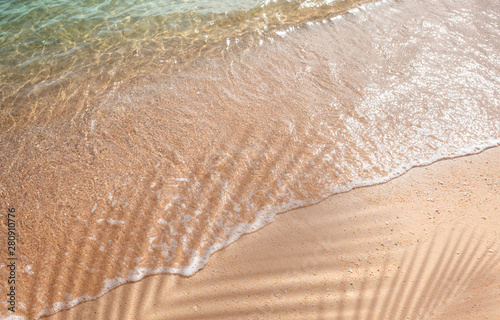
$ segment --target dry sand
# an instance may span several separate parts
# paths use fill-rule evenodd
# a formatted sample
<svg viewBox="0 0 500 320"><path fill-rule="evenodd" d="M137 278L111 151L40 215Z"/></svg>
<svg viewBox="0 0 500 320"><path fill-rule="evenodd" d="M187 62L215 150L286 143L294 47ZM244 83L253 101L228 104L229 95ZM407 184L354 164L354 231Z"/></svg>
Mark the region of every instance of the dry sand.
<svg viewBox="0 0 500 320"><path fill-rule="evenodd" d="M152 276L135 283L120 286L95 301L86 302L47 319L142 319L399 319L500 319L500 248L498 241L500 234L500 148L496 147L476 155L441 161L426 167L416 168L389 183L357 189L347 193L335 195L316 205L291 211L276 217L274 222L258 232L248 235L213 255L205 268L190 278L173 275Z"/></svg>

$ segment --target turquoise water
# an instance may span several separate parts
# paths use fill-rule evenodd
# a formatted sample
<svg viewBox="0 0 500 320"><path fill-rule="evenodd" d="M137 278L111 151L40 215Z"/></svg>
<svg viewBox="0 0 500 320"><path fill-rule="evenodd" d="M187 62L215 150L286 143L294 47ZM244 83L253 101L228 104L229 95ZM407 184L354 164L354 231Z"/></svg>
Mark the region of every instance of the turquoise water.
<svg viewBox="0 0 500 320"><path fill-rule="evenodd" d="M67 80L76 78L91 85L100 81L100 85L129 78L132 70L135 75L140 69L147 73L153 69L162 68L197 57L208 47L223 43L237 43L240 36L253 35L255 39L283 25L321 19L344 11L354 5L352 1L317 2L313 1L257 1L253 0L235 1L92 1L85 0L73 1L40 0L34 1L18 1L10 0L0 4L0 92L3 105L3 115L15 109L11 102L21 97L27 97L58 85Z"/></svg>
<svg viewBox="0 0 500 320"><path fill-rule="evenodd" d="M138 1L52 1L7 1L0 6L0 64L2 71L0 77L4 92L16 94L19 87L28 86L62 76L67 77L83 71L95 70L96 65L124 63L130 58L162 52L164 56L173 56L186 49L202 29L227 18L225 12L232 13L238 10L245 10L245 5L233 6L230 2ZM246 3L246 9L257 3Z"/></svg>
<svg viewBox="0 0 500 320"><path fill-rule="evenodd" d="M138 50L146 46L151 39L170 38L188 36L200 32L204 28L227 18L227 15L248 10L259 3L255 1L241 1L236 5L228 1L58 1L50 0L48 1L8 1L0 5L0 24L2 67L19 67L24 68L37 63L45 63L53 59L82 54L84 50L97 51L104 49L108 51L116 51L125 44Z"/></svg>

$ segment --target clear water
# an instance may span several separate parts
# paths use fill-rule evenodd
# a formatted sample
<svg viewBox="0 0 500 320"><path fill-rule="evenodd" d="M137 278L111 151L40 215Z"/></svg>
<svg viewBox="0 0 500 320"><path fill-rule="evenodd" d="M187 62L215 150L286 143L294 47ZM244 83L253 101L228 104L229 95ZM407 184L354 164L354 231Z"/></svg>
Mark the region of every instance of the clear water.
<svg viewBox="0 0 500 320"><path fill-rule="evenodd" d="M139 76L138 71L142 70L142 76L155 70L168 68L177 63L192 59L230 38L246 35L258 36L282 26L331 16L343 12L358 1L337 1L333 2L299 1L159 1L28 1L8 0L0 4L0 73L2 112L3 117L10 115L22 116L26 112L15 107L20 98L31 98L36 101L44 91L76 90L77 88L68 89L69 81L85 82L95 90L99 91L115 82Z"/></svg>
<svg viewBox="0 0 500 320"><path fill-rule="evenodd" d="M498 31L500 4L477 0L411 1L394 2L291 1L226 3L222 2L92 2L66 3L53 1L10 2L1 8L1 48L0 193L2 213L13 206L19 214L20 249L18 270L21 278L19 314L32 319L101 295L120 284L141 279L144 275L166 272L191 276L207 263L211 254L237 240L244 233L252 232L272 221L274 215L356 187L386 181L410 169L439 159L472 153L500 143L500 42ZM8 271L1 257L0 278L5 279Z"/></svg>

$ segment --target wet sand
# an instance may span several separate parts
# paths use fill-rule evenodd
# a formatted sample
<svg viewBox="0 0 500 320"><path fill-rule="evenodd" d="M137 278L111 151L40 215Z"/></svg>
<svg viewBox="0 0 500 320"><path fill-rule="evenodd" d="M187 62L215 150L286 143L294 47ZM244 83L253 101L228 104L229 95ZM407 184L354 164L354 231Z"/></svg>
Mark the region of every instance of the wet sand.
<svg viewBox="0 0 500 320"><path fill-rule="evenodd" d="M158 275L118 287L95 301L86 302L45 319L327 319L495 319L500 313L500 247L498 243L500 232L500 148L496 147L475 155L440 161L429 166L411 169L408 173L387 183L357 189L330 197L319 204L277 215L274 222L257 232L252 233L213 255L207 265L192 277L173 275Z"/></svg>
<svg viewBox="0 0 500 320"><path fill-rule="evenodd" d="M16 251L18 315L32 319L100 296L118 286L154 274L176 273L186 276L151 277L135 286L122 286L96 303L83 304L95 317L76 308L74 319L192 319L259 318L315 318L307 312L326 318L427 318L467 284L461 280L477 276L478 269L491 270L492 232L474 236L484 230L465 219L472 216L492 227L491 208L474 213L476 201L491 202L496 189L485 199L448 177L393 187L368 188L334 197L318 206L285 214L272 226L208 260L212 254L245 234L265 226L276 213L319 202L334 193L380 182L437 159L472 153L500 143L498 28L500 5L483 0L376 1L352 8L363 1L346 0L343 8L309 6L310 0L301 0L289 6L287 1L269 2L269 6L226 17L204 31L198 28L213 17L174 32L183 40L163 28L170 17L157 18L157 7L137 18L148 31L147 35L132 24L113 25L107 10L100 10L100 20L70 28L56 27L65 33L45 40L53 31L24 34L24 23L16 22L26 39L13 37L7 61L17 72L4 71L0 78L9 79L0 90L0 216L5 217L8 207L16 210L17 249L0 253L0 278L8 279L7 254ZM78 42L79 36L114 29L118 37L97 37ZM0 234L6 234L13 223L0 223ZM33 48L41 49L42 56L32 59ZM71 54L79 43L88 49ZM74 21L67 16L52 15L61 21ZM0 294L5 297L10 289L1 285ZM46 19L36 16L36 21L48 26ZM20 68L18 62L37 61ZM469 174L470 164L459 169ZM209 260L212 265L197 273ZM66 53L57 58L58 49Z"/></svg>

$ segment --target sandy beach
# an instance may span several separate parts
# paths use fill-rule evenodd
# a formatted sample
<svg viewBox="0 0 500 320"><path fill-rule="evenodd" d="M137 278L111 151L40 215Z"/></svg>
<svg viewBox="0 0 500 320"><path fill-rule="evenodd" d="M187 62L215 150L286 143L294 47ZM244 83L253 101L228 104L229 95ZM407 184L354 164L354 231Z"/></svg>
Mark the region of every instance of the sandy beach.
<svg viewBox="0 0 500 320"><path fill-rule="evenodd" d="M0 319L12 320L51 319L146 319L500 319L499 189L500 123L500 43L498 35L500 3L483 0L341 0L135 1L37 0L26 2L8 0L0 3L0 232L5 241L0 254L0 295L5 297Z"/></svg>
<svg viewBox="0 0 500 320"><path fill-rule="evenodd" d="M248 235L212 256L206 267L190 278L167 274L147 277L139 282L123 285L94 301L84 303L46 319L329 319L496 319L500 313L500 260L498 240L500 231L500 148L496 147L475 155L440 161L428 166L415 168L390 182L335 195L316 205L279 214L273 223L258 231Z"/></svg>

